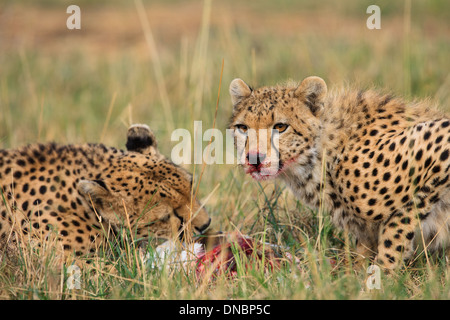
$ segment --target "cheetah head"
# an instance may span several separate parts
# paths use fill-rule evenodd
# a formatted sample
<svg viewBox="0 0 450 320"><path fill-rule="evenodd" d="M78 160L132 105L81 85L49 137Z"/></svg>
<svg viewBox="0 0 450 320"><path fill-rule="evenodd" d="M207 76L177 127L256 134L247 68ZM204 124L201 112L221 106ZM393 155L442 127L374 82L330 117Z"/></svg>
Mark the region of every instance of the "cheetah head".
<svg viewBox="0 0 450 320"><path fill-rule="evenodd" d="M198 200L191 201L191 189L192 177L188 172L174 164L159 153L155 137L147 125L134 125L129 128L126 147L128 151L114 160L110 167L104 169L105 173L95 180L80 180L77 187L79 192L101 218L116 228L131 228L139 237L144 238L149 234L162 238L168 238L186 231L201 233L209 226L211 220L207 212Z"/></svg>
<svg viewBox="0 0 450 320"><path fill-rule="evenodd" d="M323 111L324 100L327 94L327 87L324 81L318 77L308 77L302 81L300 85L265 87L254 90L241 79L234 79L231 83L229 89L233 106L233 112L230 122L229 128L233 130L234 140L238 155L238 161L244 168L247 173L257 180L263 180L277 177L283 174L291 167L305 168L313 162L317 152L315 144L320 133L320 117Z"/></svg>

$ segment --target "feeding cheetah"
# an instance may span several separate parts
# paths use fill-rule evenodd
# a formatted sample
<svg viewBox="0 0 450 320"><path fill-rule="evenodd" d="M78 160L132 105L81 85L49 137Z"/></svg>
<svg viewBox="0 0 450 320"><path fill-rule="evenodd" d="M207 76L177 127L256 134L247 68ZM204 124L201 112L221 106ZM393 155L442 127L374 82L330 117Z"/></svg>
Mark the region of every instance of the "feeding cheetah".
<svg viewBox="0 0 450 320"><path fill-rule="evenodd" d="M431 250L442 250L450 245L450 118L426 101L407 102L390 94L384 94L371 90L360 91L351 89L343 89L328 92L326 83L320 77L308 77L298 85L264 87L254 90L241 79L232 80L229 88L233 107L229 128L234 129L234 139L240 161L246 172L256 179L261 180L277 177L283 180L299 200L314 208L321 206L330 213L333 224L349 232L356 239L357 251L364 256L376 255L376 262L388 269L393 269L412 257L417 242L424 243ZM255 139L249 139L252 133Z"/></svg>
<svg viewBox="0 0 450 320"><path fill-rule="evenodd" d="M128 152L99 144L68 145L46 144L36 144L13 150L0 150L0 184L2 197L0 199L0 252L18 240L28 241L30 234L35 239L44 239L52 229L56 232L66 255L73 253L81 255L94 253L110 231L117 231L122 227L130 230L135 240L147 239L149 235L166 238L176 234L187 222L191 223L192 229L200 233L206 229L210 223L210 218L204 207L197 201L191 202L192 176L159 153L154 135L146 125L133 125L128 130L126 147Z"/></svg>

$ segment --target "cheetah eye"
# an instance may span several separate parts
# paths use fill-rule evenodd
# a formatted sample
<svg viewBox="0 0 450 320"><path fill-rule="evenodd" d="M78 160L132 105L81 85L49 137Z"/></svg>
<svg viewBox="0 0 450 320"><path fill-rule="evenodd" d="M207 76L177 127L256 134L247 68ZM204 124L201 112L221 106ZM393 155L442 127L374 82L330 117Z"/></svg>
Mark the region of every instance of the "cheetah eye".
<svg viewBox="0 0 450 320"><path fill-rule="evenodd" d="M238 124L237 126L236 124L236 128L242 133L246 133L248 129L248 127L247 126L242 124Z"/></svg>
<svg viewBox="0 0 450 320"><path fill-rule="evenodd" d="M290 125L282 123L278 123L273 126L274 131L275 130L277 130L280 132L278 133L283 133L289 126Z"/></svg>

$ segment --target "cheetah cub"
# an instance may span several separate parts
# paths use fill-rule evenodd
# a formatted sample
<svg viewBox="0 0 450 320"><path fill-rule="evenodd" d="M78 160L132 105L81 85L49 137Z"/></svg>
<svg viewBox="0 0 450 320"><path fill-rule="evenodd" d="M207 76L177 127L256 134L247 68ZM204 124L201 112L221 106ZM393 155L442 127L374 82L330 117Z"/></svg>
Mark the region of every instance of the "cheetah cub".
<svg viewBox="0 0 450 320"><path fill-rule="evenodd" d="M393 269L412 257L417 243L424 243L427 248L433 250L441 250L450 245L450 118L433 107L426 101L410 102L371 90L363 91L345 89L328 92L326 83L320 77L308 77L298 85L264 87L254 90L241 79L232 80L229 88L233 107L229 128L234 131L234 140L240 162L247 173L257 180L282 178L299 200L312 207L318 208L320 204L330 213L333 223L353 235L357 244L357 252L366 257L376 254L376 261L385 268Z"/></svg>

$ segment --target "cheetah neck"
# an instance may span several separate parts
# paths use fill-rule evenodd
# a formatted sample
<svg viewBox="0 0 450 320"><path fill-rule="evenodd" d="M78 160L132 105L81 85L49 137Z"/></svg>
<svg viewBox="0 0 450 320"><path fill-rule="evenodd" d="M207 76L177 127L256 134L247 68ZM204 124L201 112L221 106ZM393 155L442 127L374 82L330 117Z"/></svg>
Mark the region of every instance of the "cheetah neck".
<svg viewBox="0 0 450 320"><path fill-rule="evenodd" d="M281 177L297 198L309 206L317 208L320 206L320 191L324 184L322 183L324 175L322 163L321 148L313 147L307 151L307 157L298 160L291 165L284 173Z"/></svg>
<svg viewBox="0 0 450 320"><path fill-rule="evenodd" d="M339 111L334 108L335 104L328 106L324 106L330 111L322 115L320 129L318 135L314 140L314 147L307 152L306 161L304 157L292 165L290 167L282 177L285 182L292 191L296 197L309 206L316 208L323 207L327 210L332 209L332 203L329 198L328 194L332 192L333 181L331 181L334 175L331 174L342 156L338 147L346 144L351 133L352 128L345 125L343 120L335 121L340 118ZM334 139L329 139L331 135Z"/></svg>

